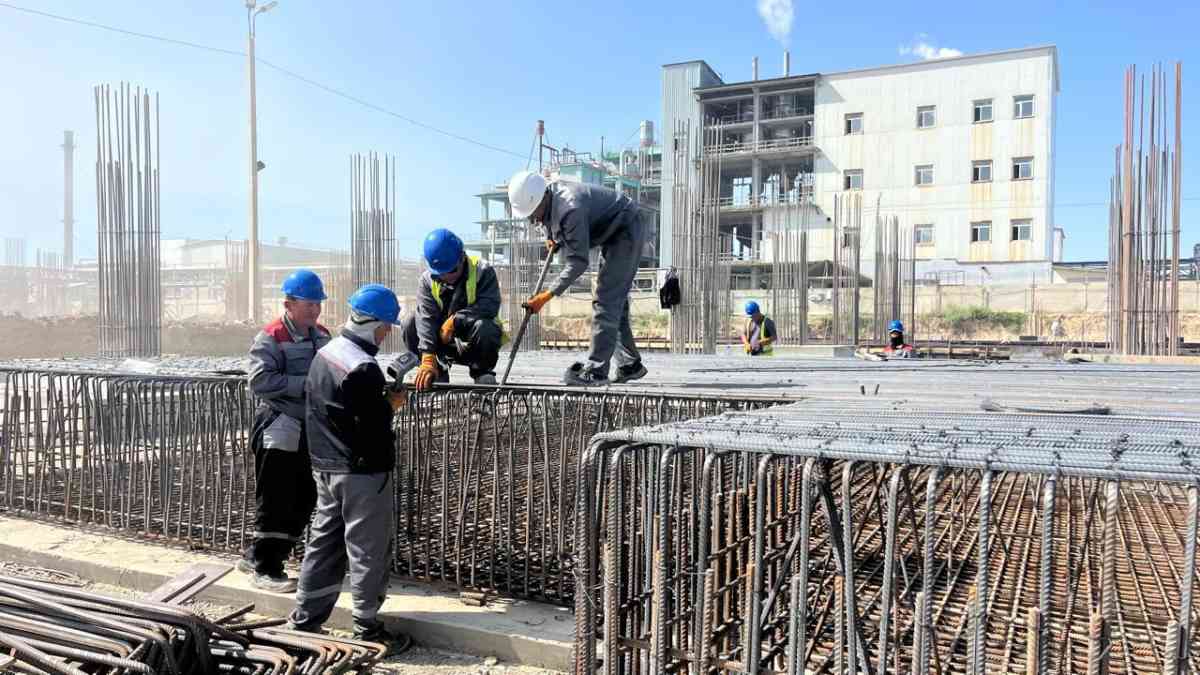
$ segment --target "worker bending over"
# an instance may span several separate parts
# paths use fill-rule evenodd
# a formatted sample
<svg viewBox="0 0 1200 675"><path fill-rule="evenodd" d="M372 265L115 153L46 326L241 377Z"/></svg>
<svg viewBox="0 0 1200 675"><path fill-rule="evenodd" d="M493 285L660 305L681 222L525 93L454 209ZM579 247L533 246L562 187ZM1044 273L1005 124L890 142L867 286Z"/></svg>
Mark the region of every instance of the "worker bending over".
<svg viewBox="0 0 1200 675"><path fill-rule="evenodd" d="M446 229L437 229L428 234L424 241L423 252L428 268L421 276L418 289L416 311L408 314L401 326L402 335L409 351L420 356L421 363L413 382L418 390L430 389L435 381L447 382L451 363L466 364L474 382L478 384L497 384L494 371L502 341L502 328L497 318L501 303L500 288L494 268L477 258L465 255L463 243L458 236Z"/></svg>
<svg viewBox="0 0 1200 675"><path fill-rule="evenodd" d="M353 627L356 639L389 644L394 654L404 650L412 643L406 636L389 634L377 616L387 591L393 535L393 487L390 480L395 458L394 411L401 403L401 393L387 393L385 377L375 358L380 346L398 320L400 308L396 295L383 285L371 284L359 288L350 298L350 317L336 338L319 351L308 374L306 411L308 444L317 492L317 508L302 566L295 607L288 619L297 630L318 632L335 607L347 569L350 575Z"/></svg>
<svg viewBox="0 0 1200 675"><path fill-rule="evenodd" d="M537 313L553 298L562 295L589 268L589 253L592 248L600 248L599 267L593 303L593 318L590 348L586 361L573 363L563 376L567 385L587 386L608 384L611 361L615 351L618 364L617 374L611 382L619 383L643 378L647 372L641 361L630 323L629 295L642 253L645 228L637 203L619 192L599 186L562 181L549 182L539 173L520 171L509 181L508 192L513 215L544 227L550 252L561 249L565 263L564 269L547 290L530 297L524 305L530 312Z"/></svg>
<svg viewBox="0 0 1200 675"><path fill-rule="evenodd" d="M741 337L745 353L753 356L768 356L773 354L773 343L777 337L774 321L761 313L758 303L752 300L747 302L744 307L748 320Z"/></svg>
<svg viewBox="0 0 1200 675"><path fill-rule="evenodd" d="M250 575L253 587L276 592L293 592L297 584L284 573L284 563L308 523L316 499L305 433L305 381L314 357L330 340L330 332L317 322L321 312L321 302L326 299L321 280L314 272L302 269L291 273L283 282L284 314L265 326L256 336L250 351L249 386L259 400L251 432L250 443L255 459L255 522L252 542L237 565L239 570Z"/></svg>
<svg viewBox="0 0 1200 675"><path fill-rule="evenodd" d="M885 354L896 356L902 358L907 358L911 356L913 351L913 347L905 342L904 331L904 326L900 320L892 320L889 324L889 337L888 344L884 350Z"/></svg>

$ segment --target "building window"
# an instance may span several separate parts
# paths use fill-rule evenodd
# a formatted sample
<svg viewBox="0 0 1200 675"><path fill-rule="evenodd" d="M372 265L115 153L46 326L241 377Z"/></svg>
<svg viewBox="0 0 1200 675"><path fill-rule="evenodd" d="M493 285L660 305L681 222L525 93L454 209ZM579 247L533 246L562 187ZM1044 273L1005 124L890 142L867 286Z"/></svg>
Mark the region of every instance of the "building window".
<svg viewBox="0 0 1200 675"><path fill-rule="evenodd" d="M1029 219L1011 220L1011 237L1012 241L1031 241L1032 237L1032 221Z"/></svg>
<svg viewBox="0 0 1200 675"><path fill-rule="evenodd" d="M971 243L990 242L991 238L990 235L991 225L990 221L971 222Z"/></svg>
<svg viewBox="0 0 1200 675"><path fill-rule="evenodd" d="M972 162L972 175L971 179L973 183L988 182L992 181L992 160L982 160Z"/></svg>
<svg viewBox="0 0 1200 675"><path fill-rule="evenodd" d="M863 170L848 170L844 172L844 190L858 190L863 188Z"/></svg>
<svg viewBox="0 0 1200 675"><path fill-rule="evenodd" d="M914 238L915 244L919 245L934 244L934 226L931 224L919 224L914 226Z"/></svg>
<svg viewBox="0 0 1200 675"><path fill-rule="evenodd" d="M931 128L935 126L936 122L936 106L922 106L917 108L917 128Z"/></svg>
<svg viewBox="0 0 1200 675"><path fill-rule="evenodd" d="M1013 159L1012 180L1027 180L1032 179L1033 175L1032 169L1033 163L1033 158L1028 157Z"/></svg>
<svg viewBox="0 0 1200 675"><path fill-rule="evenodd" d="M1014 96L1014 118L1030 118L1034 116L1034 95Z"/></svg>
<svg viewBox="0 0 1200 675"><path fill-rule="evenodd" d="M991 122L993 119L993 106L992 99L980 100L974 102L973 113L973 123Z"/></svg>
<svg viewBox="0 0 1200 675"><path fill-rule="evenodd" d="M919 165L915 167L915 184L919 186L932 185L934 181L933 165Z"/></svg>
<svg viewBox="0 0 1200 675"><path fill-rule="evenodd" d="M862 113L854 113L845 115L845 135L861 134L863 130L862 125L863 121L863 117Z"/></svg>

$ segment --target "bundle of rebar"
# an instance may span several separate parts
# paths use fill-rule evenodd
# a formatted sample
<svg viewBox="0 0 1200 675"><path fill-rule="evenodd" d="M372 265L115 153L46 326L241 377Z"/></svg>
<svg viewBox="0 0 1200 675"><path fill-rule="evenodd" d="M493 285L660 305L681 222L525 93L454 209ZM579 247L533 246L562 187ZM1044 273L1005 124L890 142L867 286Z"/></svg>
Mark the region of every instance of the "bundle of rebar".
<svg viewBox="0 0 1200 675"><path fill-rule="evenodd" d="M1066 414L957 413L950 416L936 409L893 411L876 405L808 403L597 436L580 467L576 537L582 547L576 603L576 673L889 673L1193 673L1200 651L1192 626L1200 500L1195 463L1200 457L1200 423Z"/></svg>
<svg viewBox="0 0 1200 675"><path fill-rule="evenodd" d="M830 279L832 310L829 339L834 344L858 344L860 331L861 269L861 232L862 194L855 193L848 195L835 195L833 211L832 265Z"/></svg>
<svg viewBox="0 0 1200 675"><path fill-rule="evenodd" d="M92 674L201 675L220 672L258 674L332 674L372 664L386 653L383 645L279 628L284 619L247 621L243 618L253 604L213 621L191 610L173 603L115 598L79 588L0 575L0 668L3 672L72 675Z"/></svg>
<svg viewBox="0 0 1200 675"><path fill-rule="evenodd" d="M877 342L886 342L889 334L888 325L893 320L901 320L905 325L907 330L905 338L911 343L918 329L915 308L916 285L915 270L915 240L911 230L901 228L897 216L887 217L883 215L877 202L875 226L875 242L873 293L874 303L873 339Z"/></svg>
<svg viewBox="0 0 1200 675"><path fill-rule="evenodd" d="M150 92L122 83L116 91L105 85L94 87L97 134L96 184L98 241L97 256L99 287L99 351L101 356L155 356L161 353L160 210L159 192L160 144L158 95L154 94L152 107Z"/></svg>
<svg viewBox="0 0 1200 675"><path fill-rule="evenodd" d="M367 284L381 284L395 291L396 244L395 239L396 175L396 158L389 156L381 156L373 152L366 155L358 154L351 155L351 202L350 217L352 270L353 286L357 288ZM380 347L386 352L396 351L402 348L402 339L394 330Z"/></svg>
<svg viewBox="0 0 1200 675"><path fill-rule="evenodd" d="M673 308L670 319L671 351L677 353L713 353L729 317L721 312L729 306L730 265L720 261L720 188L721 154L718 150L722 132L720 125L710 124L693 136L690 121L676 124L673 141L675 179L671 197L673 201L672 245L673 259L678 275L681 301ZM692 157L700 158L694 164Z"/></svg>
<svg viewBox="0 0 1200 675"><path fill-rule="evenodd" d="M1114 352L1124 354L1177 355L1179 339L1179 263L1182 186L1182 63L1175 63L1173 111L1168 109L1167 72L1160 66L1153 67L1148 94L1144 74L1139 81L1134 65L1126 69L1124 87L1124 140L1115 150L1115 164L1110 186L1108 293L1109 312L1108 338Z"/></svg>
<svg viewBox="0 0 1200 675"><path fill-rule="evenodd" d="M773 217L768 220L775 226L766 233L771 245L771 305L770 310L778 332L777 344L790 346L808 344L810 331L808 319L809 258L808 254L810 219L816 210L810 195L772 208Z"/></svg>

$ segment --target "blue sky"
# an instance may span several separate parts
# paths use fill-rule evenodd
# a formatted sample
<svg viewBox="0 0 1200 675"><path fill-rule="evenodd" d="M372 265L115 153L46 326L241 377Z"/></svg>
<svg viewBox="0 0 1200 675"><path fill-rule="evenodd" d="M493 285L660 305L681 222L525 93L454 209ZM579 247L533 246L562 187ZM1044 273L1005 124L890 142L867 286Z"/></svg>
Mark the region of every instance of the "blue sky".
<svg viewBox="0 0 1200 675"><path fill-rule="evenodd" d="M970 53L1051 43L1059 46L1062 80L1057 135L1057 224L1067 229L1067 259L1101 259L1105 254L1109 166L1121 132L1121 81L1125 65L1184 60L1185 106L1198 101L1194 28L1200 21L1199 3L1033 2L978 3L946 2L902 3L796 3L791 33L774 38L751 0L732 2L545 3L514 0L503 3L285 0L259 19L258 57L401 115L507 150L508 154L455 140L328 93L261 64L258 70L259 154L269 167L261 174L260 227L264 242L281 237L325 247L348 247L348 157L352 152L380 151L399 157L398 237L412 246L401 255L417 255L417 242L430 227L447 225L471 234L480 209L472 193L524 166L536 118L545 119L550 143L597 151L602 135L609 147L631 141L640 119L659 120L659 65L702 57L728 80L748 79L751 57L760 56L762 77L779 74L784 43L792 50L793 72L831 71L916 60L900 48L918 43ZM128 81L160 92L162 109L162 216L164 237L245 237L248 194L246 172L247 107L244 57L129 36L12 10L10 4L232 51L245 48L245 11L241 0L196 0L149 3L137 0L0 0L0 236L27 236L30 249L60 250L62 130L77 131L76 255L95 256L93 84ZM1200 187L1185 188L1183 243L1187 256L1200 231L1186 220L1200 205ZM1185 107L1184 150L1194 148L1199 115Z"/></svg>

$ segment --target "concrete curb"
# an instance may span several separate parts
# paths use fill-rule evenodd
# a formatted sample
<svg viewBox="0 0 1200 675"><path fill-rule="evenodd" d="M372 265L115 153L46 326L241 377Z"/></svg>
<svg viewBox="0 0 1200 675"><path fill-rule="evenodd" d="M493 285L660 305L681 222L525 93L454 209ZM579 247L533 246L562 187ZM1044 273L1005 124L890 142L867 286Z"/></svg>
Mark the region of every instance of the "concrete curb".
<svg viewBox="0 0 1200 675"><path fill-rule="evenodd" d="M407 633L422 645L481 656L494 656L503 661L562 671L571 669L574 619L568 610L526 601L497 602L483 608L463 604L455 591L421 583L393 578L380 618L392 628ZM2 516L0 520L0 559L70 573L91 581L141 592L152 590L195 562L232 562L230 558L114 538L69 527ZM254 602L256 613L285 617L294 605L294 596L267 592L249 586L246 576L234 571L198 596L216 604L239 606ZM344 591L326 627L351 629L350 597Z"/></svg>

